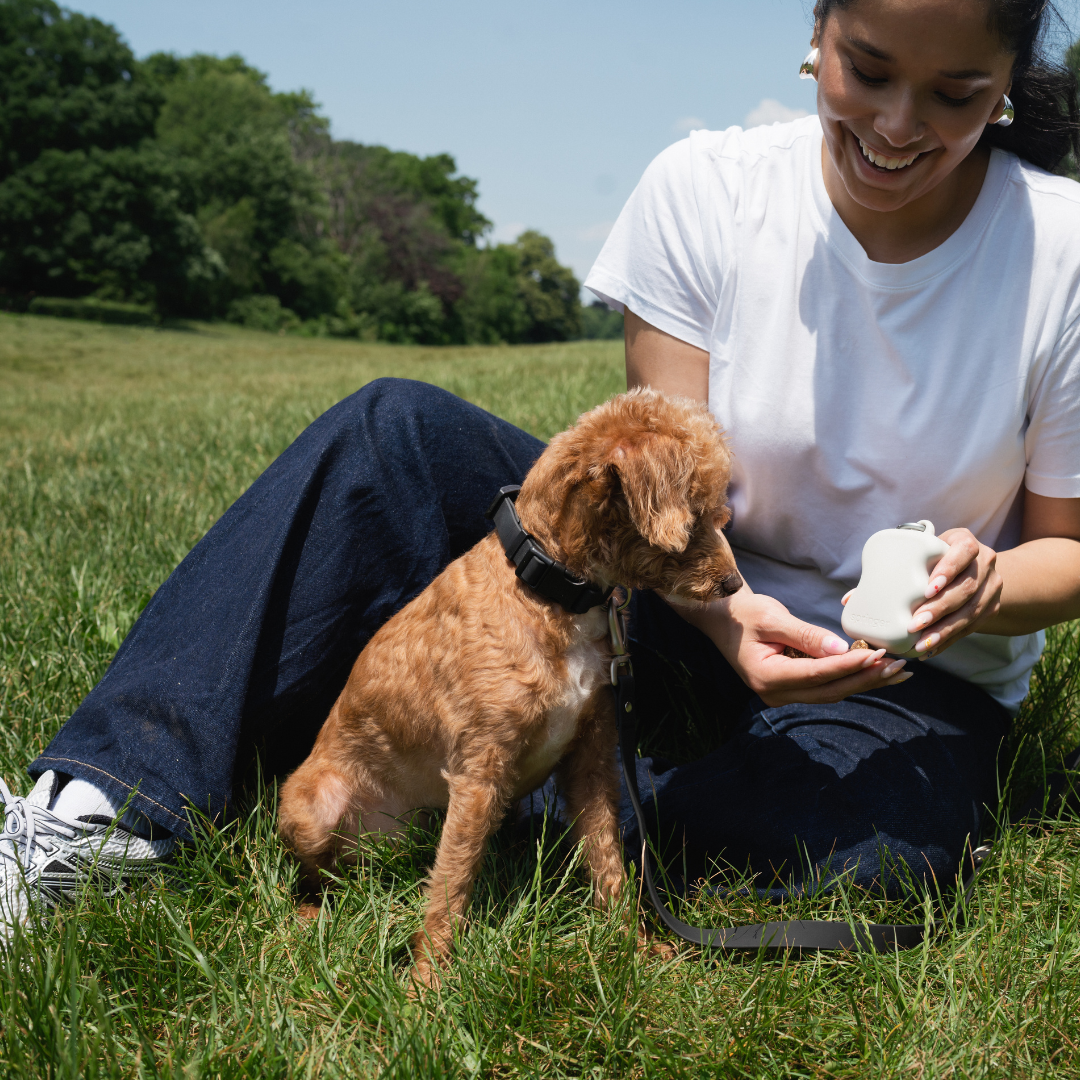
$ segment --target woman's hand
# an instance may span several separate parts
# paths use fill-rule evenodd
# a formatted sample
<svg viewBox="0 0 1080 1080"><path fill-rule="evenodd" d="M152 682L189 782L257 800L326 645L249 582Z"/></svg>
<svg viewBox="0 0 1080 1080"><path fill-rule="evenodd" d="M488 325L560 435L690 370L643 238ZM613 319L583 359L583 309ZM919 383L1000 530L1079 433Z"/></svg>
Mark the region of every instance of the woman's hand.
<svg viewBox="0 0 1080 1080"><path fill-rule="evenodd" d="M745 587L731 597L697 609L677 607L677 612L708 635L750 688L770 707L791 703L834 703L854 694L905 681L912 673L903 671L906 660L886 661L883 650L849 650L847 643L828 630L796 619L780 602L769 596L755 594ZM794 658L783 655L788 646L807 654L810 658Z"/></svg>
<svg viewBox="0 0 1080 1080"><path fill-rule="evenodd" d="M922 659L939 654L960 639L980 629L980 625L996 616L1001 606L1002 579L997 570L997 552L983 544L965 527L942 532L940 538L949 545L949 550L934 567L926 594L927 601L915 610L907 632L920 634L915 646Z"/></svg>

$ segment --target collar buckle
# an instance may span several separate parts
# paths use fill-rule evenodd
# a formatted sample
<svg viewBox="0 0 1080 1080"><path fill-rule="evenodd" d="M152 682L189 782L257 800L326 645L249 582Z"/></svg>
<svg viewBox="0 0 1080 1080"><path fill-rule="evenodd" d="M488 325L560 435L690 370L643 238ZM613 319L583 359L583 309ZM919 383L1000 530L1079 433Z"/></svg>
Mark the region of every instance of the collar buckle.
<svg viewBox="0 0 1080 1080"><path fill-rule="evenodd" d="M534 538L524 530L514 504L520 489L519 484L502 487L484 516L493 522L506 555L515 564L515 573L527 585L546 598L555 602L572 614L583 614L592 608L606 604L615 587L605 589L590 581L576 579L564 565L551 558Z"/></svg>

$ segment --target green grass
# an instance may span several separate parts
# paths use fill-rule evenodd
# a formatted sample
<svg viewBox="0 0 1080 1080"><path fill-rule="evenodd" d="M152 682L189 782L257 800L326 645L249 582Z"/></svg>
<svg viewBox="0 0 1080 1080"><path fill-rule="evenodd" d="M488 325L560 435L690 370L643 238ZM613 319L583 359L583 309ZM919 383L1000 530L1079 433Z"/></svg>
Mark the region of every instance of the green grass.
<svg viewBox="0 0 1080 1080"><path fill-rule="evenodd" d="M395 849L372 848L313 925L296 917L292 870L273 833L273 787L246 793L242 820L200 837L170 874L121 899L88 893L0 955L0 1072L15 1077L537 1076L972 1077L1077 1075L1080 1034L1080 824L1068 814L1037 826L1010 827L962 925L921 948L896 956L706 959L687 948L669 962L638 953L620 918L593 913L576 855L555 841L526 845L501 832L484 867L457 962L439 993L417 1002L406 993L407 941L420 922L418 887L435 846L421 833ZM516 348L426 349L277 337L220 327L157 330L0 315L0 774L26 789L23 770L101 674L142 605L192 544L309 421L371 378L389 374L434 381L546 438L621 385L621 347L612 341ZM1013 787L1027 788L1078 734L1074 706L1076 627L1058 630L1019 725ZM884 920L908 917L895 905L844 894L789 904L783 915ZM689 915L715 926L779 916L754 899L696 900Z"/></svg>

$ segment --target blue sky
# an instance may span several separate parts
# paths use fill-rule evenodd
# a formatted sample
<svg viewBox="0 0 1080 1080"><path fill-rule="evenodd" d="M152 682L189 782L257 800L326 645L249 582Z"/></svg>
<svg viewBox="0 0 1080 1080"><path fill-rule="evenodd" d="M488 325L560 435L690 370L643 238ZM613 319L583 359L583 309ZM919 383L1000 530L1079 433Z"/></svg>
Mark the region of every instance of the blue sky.
<svg viewBox="0 0 1080 1080"><path fill-rule="evenodd" d="M811 0L622 0L542 0L532 3L337 0L85 0L69 6L115 24L139 57L153 51L237 53L268 74L274 90L309 89L331 121L334 136L423 154L450 152L462 172L479 180L481 210L494 222L493 239L511 240L524 228L536 228L553 238L559 258L584 277L620 208L651 158L691 128L743 125L815 111L814 83L797 79L797 68L809 48ZM1066 0L1067 15L1075 11L1075 0Z"/></svg>

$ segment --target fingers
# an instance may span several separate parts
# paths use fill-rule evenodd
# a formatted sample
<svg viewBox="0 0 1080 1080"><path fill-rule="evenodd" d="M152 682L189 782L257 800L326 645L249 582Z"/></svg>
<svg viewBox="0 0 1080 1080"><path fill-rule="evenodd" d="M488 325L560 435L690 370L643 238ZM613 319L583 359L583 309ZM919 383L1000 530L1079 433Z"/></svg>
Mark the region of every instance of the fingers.
<svg viewBox="0 0 1080 1080"><path fill-rule="evenodd" d="M920 606L913 614L907 632L919 635L914 649L925 657L931 654L938 654L961 638L975 631L979 622L997 611L1000 605L1001 579L996 568L996 552L984 545L978 547L977 556L962 569L931 601ZM937 571L955 549L950 547L950 553L941 559L930 584L937 580ZM966 537L956 547L967 546ZM952 531L966 534L967 530Z"/></svg>
<svg viewBox="0 0 1080 1080"><path fill-rule="evenodd" d="M790 646L810 657L821 658L846 654L849 650L849 644L830 631L798 619L785 611L758 628L757 638L761 640L782 645Z"/></svg>
<svg viewBox="0 0 1080 1080"><path fill-rule="evenodd" d="M872 650L865 649L853 650L844 655L819 658L792 659L774 646L771 651L758 657L749 656L744 658L751 688L769 704L780 704L792 701L820 702L837 701L853 693L864 692L887 684L902 674L906 660L886 659L884 649Z"/></svg>
<svg viewBox="0 0 1080 1080"><path fill-rule="evenodd" d="M940 619L927 625L924 633L920 633L915 645L915 650L924 660L931 655L938 655L964 637L977 631L979 623L985 618L996 613L1000 606L1000 583L995 590L990 583L986 587L980 588L970 600L955 610L947 613Z"/></svg>
<svg viewBox="0 0 1080 1080"><path fill-rule="evenodd" d="M940 634L944 627L940 625L947 617L952 616L951 625L955 625L956 618L973 613L977 595L980 590L980 583L975 572L969 566L958 579L953 581L941 595L933 602L924 604L915 611L907 628L907 633L920 634L931 626Z"/></svg>
<svg viewBox="0 0 1080 1080"><path fill-rule="evenodd" d="M962 638L973 632L977 629L979 606L974 599L972 601L930 626L925 634L921 634L915 645L915 651L920 654L920 659L926 659L933 655L938 655Z"/></svg>
<svg viewBox="0 0 1080 1080"><path fill-rule="evenodd" d="M813 673L798 680L796 685L787 685L788 679L777 680L768 687L756 690L766 705L777 706L791 703L828 704L835 703L854 694L863 693L886 686L897 685L911 678L913 672L907 669L907 660L883 659L883 649L871 654L867 666L862 664L852 673L823 681ZM792 665L822 665L822 661L786 661Z"/></svg>
<svg viewBox="0 0 1080 1080"><path fill-rule="evenodd" d="M930 581L924 595L927 600L938 596L946 585L962 572L978 557L980 550L980 543L968 529L953 529L942 533L940 539L949 544L949 551L941 557L931 574Z"/></svg>

